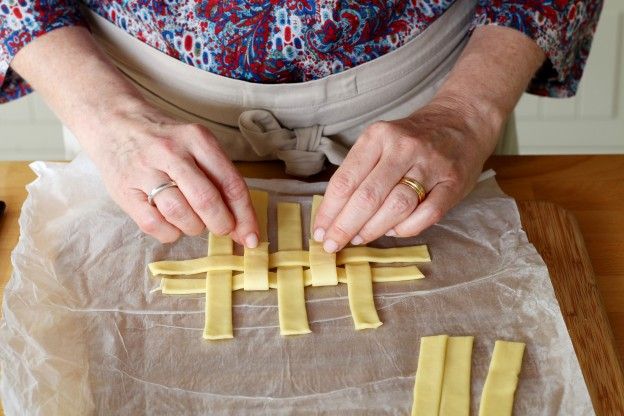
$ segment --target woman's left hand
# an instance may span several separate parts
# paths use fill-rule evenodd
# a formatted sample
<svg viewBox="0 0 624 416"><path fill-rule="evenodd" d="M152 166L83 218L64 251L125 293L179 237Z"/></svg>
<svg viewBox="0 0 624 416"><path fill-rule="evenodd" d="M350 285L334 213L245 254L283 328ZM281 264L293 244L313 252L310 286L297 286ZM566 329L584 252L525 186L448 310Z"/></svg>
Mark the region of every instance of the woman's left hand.
<svg viewBox="0 0 624 416"><path fill-rule="evenodd" d="M325 251L334 252L341 249L350 242L355 245L364 244L385 235L406 237L416 235L437 222L474 187L487 157L493 152L499 133L501 123L489 123L484 121L470 105L446 100L431 103L407 118L391 121L380 121L370 125L359 138L339 168L329 182L323 202L317 212L314 229L314 240L324 242ZM398 183L404 177L415 179L423 185L427 192L426 198L419 205L417 193L406 185Z"/></svg>

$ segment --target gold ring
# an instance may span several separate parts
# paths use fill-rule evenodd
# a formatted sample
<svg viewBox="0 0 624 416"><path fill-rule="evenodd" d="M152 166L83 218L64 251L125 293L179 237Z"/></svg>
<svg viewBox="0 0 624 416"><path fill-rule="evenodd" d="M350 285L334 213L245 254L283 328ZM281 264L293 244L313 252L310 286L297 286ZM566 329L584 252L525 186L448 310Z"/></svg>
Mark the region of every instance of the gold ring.
<svg viewBox="0 0 624 416"><path fill-rule="evenodd" d="M424 186L418 181L412 178L407 177L403 177L398 183L403 184L411 188L417 195L419 204L425 199L426 195L426 191Z"/></svg>

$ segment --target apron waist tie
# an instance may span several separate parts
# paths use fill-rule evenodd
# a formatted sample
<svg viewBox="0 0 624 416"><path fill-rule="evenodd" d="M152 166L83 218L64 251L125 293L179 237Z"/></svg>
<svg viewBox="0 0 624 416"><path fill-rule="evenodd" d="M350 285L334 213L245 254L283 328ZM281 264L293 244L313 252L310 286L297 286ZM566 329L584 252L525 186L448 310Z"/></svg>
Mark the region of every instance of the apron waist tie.
<svg viewBox="0 0 624 416"><path fill-rule="evenodd" d="M256 154L261 157L271 156L285 162L287 174L299 176L308 176L321 172L326 157L332 164L339 165L343 161L347 153L347 149L341 145L322 135L323 126L319 124L307 127L290 129L282 127L271 112L262 109L244 110L238 118L239 129L242 135L248 142Z"/></svg>

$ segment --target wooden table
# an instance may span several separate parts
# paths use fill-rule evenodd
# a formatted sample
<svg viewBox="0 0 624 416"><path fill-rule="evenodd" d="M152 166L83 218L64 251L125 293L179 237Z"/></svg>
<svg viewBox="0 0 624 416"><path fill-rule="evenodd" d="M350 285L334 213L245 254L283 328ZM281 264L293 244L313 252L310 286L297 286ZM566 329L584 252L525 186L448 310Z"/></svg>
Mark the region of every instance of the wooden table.
<svg viewBox="0 0 624 416"><path fill-rule="evenodd" d="M571 266L572 274L575 266L590 270L592 265L596 278L597 288L601 298L594 306L599 306L603 303L615 341L615 351L610 358L594 357L598 361L609 366L604 370L611 373L611 377L622 377L617 361L617 354L621 362L624 358L624 155L610 156L494 156L486 163L486 167L496 169L498 181L504 191L519 201L524 222L528 217L537 215L542 208L559 218L564 226L574 228L574 220L570 223L566 213L555 206L530 202L537 200L551 201L571 212L576 219L583 237L591 265L583 264L582 259ZM7 216L0 223L0 286L3 290L10 273L9 253L16 244L19 232L17 221L20 208L26 195L24 186L35 178L25 162L0 162L0 198L8 204ZM536 220L527 232L551 269L554 255L559 252L536 242L532 238L548 239L546 231L550 224ZM284 177L280 164L241 164L240 169L246 176L267 177ZM607 390L592 391L592 398L611 403L618 400L621 405L623 398L614 398L607 385ZM575 316L574 308L567 310L562 303L563 314L569 327L579 317ZM600 414L623 414L612 412L615 408L605 404ZM592 357L592 351L577 351L581 363L584 357ZM311 180L326 180L329 173L324 173ZM596 310L595 319L599 321L604 311ZM592 328L592 322L585 322L586 328ZM585 254L582 250L577 255L582 258ZM587 289L596 292L591 284ZM596 374L601 374L598 364ZM610 344L606 349L614 351Z"/></svg>

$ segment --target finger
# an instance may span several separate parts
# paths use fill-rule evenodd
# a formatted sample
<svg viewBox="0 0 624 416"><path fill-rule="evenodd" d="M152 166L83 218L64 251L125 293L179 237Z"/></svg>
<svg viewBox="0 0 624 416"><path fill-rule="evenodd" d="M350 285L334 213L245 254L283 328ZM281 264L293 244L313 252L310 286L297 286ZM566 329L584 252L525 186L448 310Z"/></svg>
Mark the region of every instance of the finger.
<svg viewBox="0 0 624 416"><path fill-rule="evenodd" d="M449 209L450 210L461 198L461 193L456 190L449 182L443 182L434 186L425 199L408 218L393 228L396 235L402 237L414 236L419 234L432 225L440 221Z"/></svg>
<svg viewBox="0 0 624 416"><path fill-rule="evenodd" d="M172 187L164 190L157 194L153 199L159 212L163 215L166 220L187 235L195 236L201 234L206 226L193 210L184 196L177 188Z"/></svg>
<svg viewBox="0 0 624 416"><path fill-rule="evenodd" d="M147 197L145 193L137 189L127 195L120 198L116 198L119 205L135 222L144 233L152 236L163 243L168 243L176 241L181 235L180 230L168 222L158 210L157 208L148 204Z"/></svg>
<svg viewBox="0 0 624 416"><path fill-rule="evenodd" d="M194 160L189 158L170 163L165 172L177 183L180 190L192 208L210 231L218 235L227 235L234 229L234 220L219 191L196 164Z"/></svg>
<svg viewBox="0 0 624 416"><path fill-rule="evenodd" d="M335 220L355 191L377 164L381 156L381 147L374 142L361 137L351 149L342 164L333 175L328 184L323 201L319 207L314 222L314 228L313 237L316 241L320 242L324 240L327 230Z"/></svg>
<svg viewBox="0 0 624 416"><path fill-rule="evenodd" d="M235 224L231 235L234 240L247 247L252 248L257 246L259 239L259 230L248 187L238 171L217 145L204 140L204 143L198 143L196 160L201 169L209 176L220 190L225 202L233 215Z"/></svg>
<svg viewBox="0 0 624 416"><path fill-rule="evenodd" d="M415 191L405 184L398 183L392 190L379 209L354 238L351 242L353 245L365 244L379 238L405 220L416 208L418 204L418 196Z"/></svg>
<svg viewBox="0 0 624 416"><path fill-rule="evenodd" d="M399 181L409 169L408 160L401 161L396 157L383 157L352 195L333 222L327 229L324 242L324 249L329 252L334 252L342 248L357 235L362 228L380 208L386 198Z"/></svg>
<svg viewBox="0 0 624 416"><path fill-rule="evenodd" d="M418 193L406 184L399 183L393 189L377 212L362 229L352 242L354 244L363 244L374 240L391 231L390 234L394 231L394 227L407 219L418 206ZM403 176L416 180L422 184L425 189L432 189L436 183L434 179L424 173L422 168L418 166L414 166Z"/></svg>

